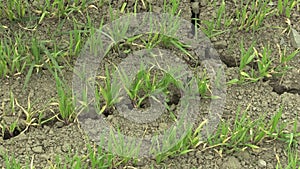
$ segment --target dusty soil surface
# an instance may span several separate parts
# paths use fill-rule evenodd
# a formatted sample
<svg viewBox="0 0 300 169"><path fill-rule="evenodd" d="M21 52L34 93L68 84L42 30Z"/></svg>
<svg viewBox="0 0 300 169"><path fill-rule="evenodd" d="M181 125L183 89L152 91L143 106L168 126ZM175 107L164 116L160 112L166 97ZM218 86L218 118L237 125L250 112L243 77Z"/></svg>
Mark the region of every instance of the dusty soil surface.
<svg viewBox="0 0 300 169"><path fill-rule="evenodd" d="M238 106L244 111L250 104L249 113L250 117L254 119L266 114L271 118L283 106L283 121L298 121L298 133L300 129L300 83L300 57L298 56L289 63L292 68L283 78L274 77L254 83L228 86L227 91L225 108L223 113L222 120L230 122L234 120ZM51 165L57 155L65 156L74 154L85 155L88 151L86 143L95 144L87 139L76 122L67 125L58 120L54 119L40 126L32 126L24 133L14 133L15 137L10 137L5 134L0 136L0 152L6 152L11 156L15 156L22 164L29 163L33 158L33 163L36 168L44 168ZM124 164L118 168L133 166L139 168L149 168L153 166L157 168L237 168L263 168L274 169L278 162L276 157L279 157L283 166L287 166L287 158L286 145L279 141L260 142L260 150L247 149L243 151L219 154L215 149L205 149L203 145L199 146L196 150L187 154L166 159L160 164L156 164L155 159L144 159L135 164ZM273 51L274 60L279 58L276 45L280 43L287 46L289 51L296 49L291 45L290 35L281 32L288 26L283 17L277 16L271 16L264 20L262 28L254 33L246 32L242 30L235 30L235 25L226 29L228 31L211 39L221 58L225 67L227 81L238 77L238 61L240 57L239 45L242 36L248 48L252 41L256 40L257 44L270 45ZM55 115L58 111L57 107L49 104L57 97L54 78L47 69L42 69L37 73L33 74L26 90L22 91L25 75L3 78L0 82L0 98L2 107L0 107L0 121L10 124L18 115L23 114L21 118L25 118L21 108L16 108L16 114L12 115L8 112L10 93L12 91L19 104L27 108L28 97L32 103L33 110L42 111L46 104L46 110L42 119L46 119ZM68 20L61 27L57 19L45 19L34 34L42 40L55 39L62 51L68 44L69 37L65 32L73 29L73 22ZM193 14L201 20L214 18L216 11L210 3L205 1L199 3L183 0L180 5L183 19L191 20ZM144 132L143 128L127 122L113 115L108 117L111 123L119 124L125 133L136 132ZM109 20L107 3L97 10L92 8L88 12L95 25L99 25L101 16L105 18L105 23ZM294 9L290 20L294 29L300 31L300 12ZM10 36L15 31L19 31L18 24L2 20L3 25L10 26L4 36ZM153 11L160 13L163 9L163 0L150 1ZM169 122L161 119L152 124L153 130L164 129ZM72 67L63 71L65 80L71 85L72 79ZM226 14L230 15L235 7L233 2L226 1L227 5ZM114 10L121 9L122 1L112 1L111 4ZM78 14L74 14L80 24L84 25L87 21ZM140 3L137 8L139 13L147 11ZM132 11L134 2L129 0L127 10ZM4 166L4 159L0 157L0 168ZM33 32L27 31L28 36L33 36ZM201 102L203 109L205 109L205 102ZM56 34L49 34L49 32L59 32ZM19 127L22 128L22 120ZM53 45L51 41L49 48Z"/></svg>

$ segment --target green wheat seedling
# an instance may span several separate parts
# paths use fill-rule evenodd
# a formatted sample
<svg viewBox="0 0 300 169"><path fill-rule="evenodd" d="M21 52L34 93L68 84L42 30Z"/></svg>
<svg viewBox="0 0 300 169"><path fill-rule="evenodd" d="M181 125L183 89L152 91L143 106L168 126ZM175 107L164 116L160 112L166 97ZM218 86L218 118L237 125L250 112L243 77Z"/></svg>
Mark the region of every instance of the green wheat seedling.
<svg viewBox="0 0 300 169"><path fill-rule="evenodd" d="M192 132L189 129L189 131L185 137L178 141L178 143L173 145L173 147L168 147L171 146L174 142L174 140L178 140L174 137L176 137L176 130L173 130L170 134L169 132L165 139L163 140L166 141L162 144L167 144L162 146L165 146L167 148L172 148L166 151L163 151L163 153L158 153L155 157L156 163L160 163L169 157L174 157L186 154L190 152L194 151L194 150L191 145L190 138Z"/></svg>
<svg viewBox="0 0 300 169"><path fill-rule="evenodd" d="M215 29L219 29L221 28L221 24L222 18L225 20L226 20L225 15L226 5L224 0L222 0L222 1L221 5L217 11L217 17L215 25Z"/></svg>
<svg viewBox="0 0 300 169"><path fill-rule="evenodd" d="M212 19L213 20L204 20L200 21L202 22L201 24L197 23L195 25L195 29L198 29L198 26L204 34L209 38L215 37L224 33L229 30L218 30L216 26L216 21ZM225 19L225 27L227 27L231 24L232 20L228 19ZM200 19L194 18L192 19L198 21Z"/></svg>
<svg viewBox="0 0 300 169"><path fill-rule="evenodd" d="M39 4L36 6L37 10L35 12L41 15L40 16L38 23L40 24L45 18L50 17L55 17L62 18L67 17L65 18L70 19L69 16L73 13L77 12L83 15L83 11L88 7L87 0L79 0L81 1L75 0L67 0L63 1L59 0L46 0L42 2L44 3ZM95 7L94 5L91 7Z"/></svg>
<svg viewBox="0 0 300 169"><path fill-rule="evenodd" d="M287 155L288 161L287 159L287 164L285 167L285 169L299 169L300 167L299 152L297 151L299 148L299 143L296 139L300 137L300 132L297 133L297 120L295 120L294 123L294 127L292 132L290 133L284 133L284 139L280 138L280 140L284 140L287 145L286 147ZM283 169L280 159L277 156L277 163L276 168L279 169Z"/></svg>
<svg viewBox="0 0 300 169"><path fill-rule="evenodd" d="M251 77L254 77L245 72L244 70L248 64L249 65L254 60L255 56L254 48L255 42L252 43L248 50L245 50L243 43L242 41L240 48L241 52L241 57L239 67L240 76L241 74L240 80L243 81L246 79L251 79Z"/></svg>
<svg viewBox="0 0 300 169"><path fill-rule="evenodd" d="M150 93L154 91L156 87L155 84L156 75L153 79L155 80L151 81L150 78L150 72L153 67L148 70L147 71L143 64L140 66L140 70L138 71L136 76L132 83L125 71L121 69L118 69L118 72L120 76L123 86L126 92L129 97L133 102L134 107L140 107L140 106L145 99L150 95ZM144 89L146 89L146 90L143 96L139 96L140 93L143 89L143 85L145 86Z"/></svg>
<svg viewBox="0 0 300 169"><path fill-rule="evenodd" d="M10 169L21 169L22 167L21 163L13 156L9 156L6 152L5 154L0 154L3 156L4 160L4 164L5 168Z"/></svg>
<svg viewBox="0 0 300 169"><path fill-rule="evenodd" d="M72 94L68 87L63 82L59 77L57 72L55 69L54 76L56 82L56 86L58 97L58 101L59 113L61 117L64 122L69 123L73 121L75 119L76 113L75 114L74 99L72 98Z"/></svg>
<svg viewBox="0 0 300 169"><path fill-rule="evenodd" d="M74 30L72 31L70 31L70 35L69 48L69 55L73 56L77 56L79 53L81 49L82 43L81 35L81 31L77 29L77 27L74 23Z"/></svg>
<svg viewBox="0 0 300 169"><path fill-rule="evenodd" d="M149 27L149 32L145 36L141 35L136 35L132 37L127 37L125 38L127 43L132 44L134 40L139 40L143 42L142 44L134 44L147 49L151 49L155 47L160 44L164 45L168 47L172 45L193 59L195 59L186 50L191 46L182 43L178 40L174 38L169 38L174 36L178 32L180 24L179 18L173 15L170 17L166 18L169 20L162 20L160 25L154 24L154 20L150 17L145 19L140 22L140 27ZM121 37L125 37L126 33L127 33L129 29L129 25L130 21L126 21L128 22L115 23L114 26L107 36L112 40L114 44L122 40ZM171 11L177 11L179 1L176 0L172 1L172 7ZM117 13L113 13L112 7L110 9L110 16L111 20L116 20L119 16ZM119 45L115 45L119 54L120 52ZM131 52L130 51L123 51L126 53ZM148 36L145 38L143 37Z"/></svg>
<svg viewBox="0 0 300 169"><path fill-rule="evenodd" d="M20 130L20 129L18 125L19 125L19 119L16 119L10 124L9 125L1 122L0 124L0 128L2 132L2 136L6 136L5 135L8 131L9 136L12 137L14 136L14 132L17 130L21 131Z"/></svg>
<svg viewBox="0 0 300 169"><path fill-rule="evenodd" d="M179 16L180 14L179 6L180 4L180 0L170 0L168 4L167 1L168 0L164 0L164 3L163 8L165 13L168 13L174 16Z"/></svg>
<svg viewBox="0 0 300 169"><path fill-rule="evenodd" d="M27 50L21 39L21 35L20 34L16 34L14 42L11 38L5 39L0 41L0 65L1 63L0 72L2 77L5 76L9 75L9 76L22 73L24 70L26 66L26 62L28 59L26 56Z"/></svg>
<svg viewBox="0 0 300 169"><path fill-rule="evenodd" d="M288 163L286 167L284 168L287 169L299 169L300 167L299 152L298 153L297 149L288 149L287 152L288 150L287 154L288 152Z"/></svg>
<svg viewBox="0 0 300 169"><path fill-rule="evenodd" d="M233 79L230 81L226 83L230 84L241 83L245 82L245 80L247 80L251 82L255 82L261 79L266 78L272 77L274 75L279 75L283 77L282 75L284 75L290 67L286 64L300 53L298 49L289 54L286 54L286 49L282 50L278 45L279 53L280 57L278 65L274 65L274 60L271 56L272 52L269 46L263 47L263 48L262 52L258 52L256 48L254 47L255 43L256 42L253 42L248 50L245 50L244 47L243 43L241 43L241 57L239 65L239 69L240 77L239 79ZM255 64L256 63L257 65L257 70L256 70L252 67L249 72L249 70L245 71L247 66L251 64Z"/></svg>
<svg viewBox="0 0 300 169"><path fill-rule="evenodd" d="M31 42L31 46L27 46L26 43L25 45L22 38L21 40L22 34L17 34L16 32L14 39L12 39L8 38L0 41L0 76L3 76L1 77L7 76L18 75L24 73L26 69L27 71L24 83L23 89L25 88L29 81L34 69L38 72L43 65L44 64L43 55L42 57L41 52L40 45L44 42L38 42L34 37Z"/></svg>
<svg viewBox="0 0 300 169"><path fill-rule="evenodd" d="M76 153L74 156L70 155L70 153L64 156L65 157L57 156L55 157L55 161L53 162L48 162L51 164L47 164L52 168L70 168L74 169L87 168L88 166L88 164L83 164L83 158Z"/></svg>
<svg viewBox="0 0 300 169"><path fill-rule="evenodd" d="M241 43L241 56L239 68L240 74L240 82L244 82L246 80L250 80L251 82L255 82L266 77L271 77L274 72L274 67L272 67L273 60L269 57L271 57L271 51L269 47L263 47L263 52L259 53L254 46L255 42L253 42L250 48L246 51L244 48L243 43ZM254 64L255 61L257 64L258 69L257 71L252 68L251 68L250 72L245 71L246 66L250 64L250 63Z"/></svg>
<svg viewBox="0 0 300 169"><path fill-rule="evenodd" d="M212 1L208 6L213 8L216 9L215 12L215 17L211 19L207 20L199 20L201 19L195 18L191 18L196 21L198 22L195 22L195 30L199 28L200 28L203 33L209 38L215 37L228 31L230 29L225 29L227 28L231 25L233 21L233 17L231 16L227 16L226 9L226 2L227 1L223 0L219 2L218 3L220 4L219 7L217 5L217 1ZM197 32L198 31L194 32L197 33ZM223 29L222 27L223 25Z"/></svg>
<svg viewBox="0 0 300 169"><path fill-rule="evenodd" d="M28 107L22 106L18 103L17 99L14 99L14 101L17 107L21 109L22 112L25 116L25 120L21 120L22 124L26 125L25 126L25 128L21 131L23 132L27 131L30 126L38 126L43 124L55 118L57 116L53 116L46 119L43 118L44 112L47 110L49 110L50 103L48 102L44 105L38 109L34 110L30 99L30 96L28 96L27 101L27 106ZM19 114L18 118L20 118L21 114Z"/></svg>
<svg viewBox="0 0 300 169"><path fill-rule="evenodd" d="M274 69L271 64L273 63L273 60L269 57L271 57L271 51L269 47L263 47L263 51L262 53L258 53L256 49L254 48L257 59L258 70L259 76L258 78L261 79L265 77L271 77Z"/></svg>
<svg viewBox="0 0 300 169"><path fill-rule="evenodd" d="M197 79L198 87L198 91L202 98L203 96L204 98L208 96L208 92L210 92L211 94L209 87L209 79L207 75L206 70L205 70L202 76L198 77L197 75L196 81Z"/></svg>
<svg viewBox="0 0 300 169"><path fill-rule="evenodd" d="M4 3L0 6L0 10L5 12L3 13L5 13L7 17L10 21L17 20L24 18L27 11L28 11L28 7L29 7L27 2L23 2L22 0L7 0L5 4L7 5L4 5Z"/></svg>
<svg viewBox="0 0 300 169"><path fill-rule="evenodd" d="M279 52L280 54L280 64L281 64L286 67L287 67L287 63L290 61L296 56L300 53L300 49L296 49L296 50L289 54L286 53L286 48L285 46L284 50ZM279 49L280 51L280 48Z"/></svg>
<svg viewBox="0 0 300 169"><path fill-rule="evenodd" d="M141 64L140 69L137 73L137 74L132 84L130 80L130 79L122 69L118 71L120 75L124 88L126 92L129 97L133 102L134 107L140 107L143 102L148 98L153 97L151 98L156 99L153 95L154 94L162 92L167 95L170 91L168 91L168 87L172 85L174 85L178 87L178 83L176 79L174 78L170 72L164 70L156 69L155 70L155 66L151 66L148 70L143 64ZM159 73L155 71L158 70L163 71L163 74L161 78L159 78Z"/></svg>
<svg viewBox="0 0 300 169"><path fill-rule="evenodd" d="M111 153L102 151L102 146L93 146L89 144L87 144L87 154L82 155L78 155L77 152L75 155L71 154L71 150L67 155L63 156L57 155L54 160L49 161L48 165L52 168L63 168L82 169L101 169L114 168L118 166L124 162L119 158L119 159L115 158L117 157ZM90 161L87 163L85 162Z"/></svg>
<svg viewBox="0 0 300 169"><path fill-rule="evenodd" d="M300 49L296 49L296 50L289 54L287 54L286 47L283 48L285 49L281 49L280 45L277 45L278 49L278 52L280 57L279 62L279 66L278 64L275 68L275 74L280 74L278 75L282 76L280 83L281 81L282 83L283 77L286 73L286 72L292 68L292 67L288 65L288 61L289 62L294 58L300 53Z"/></svg>
<svg viewBox="0 0 300 169"><path fill-rule="evenodd" d="M13 115L14 116L16 115L15 108L15 99L14 95L12 91L10 91L10 100L9 98L10 103L9 112L6 111L4 104L4 103L3 101L2 107L3 111L3 115L7 115L9 116ZM11 135L9 136L13 136L13 132L18 128L18 120L17 118L14 122L9 125L8 125L4 123L0 124L0 128L2 131L2 135L4 136L5 131L9 131L7 132Z"/></svg>
<svg viewBox="0 0 300 169"><path fill-rule="evenodd" d="M186 154L195 150L199 145L203 143L203 140L201 140L201 132L203 128L203 127L207 122L208 121L203 121L203 122L199 124L197 128L194 131L192 128L188 128L186 132L186 136L185 134L180 140L176 139L178 133L176 133L176 128L174 128L169 132L165 134L165 138L162 139L165 141L162 146L162 150L167 148L169 149L166 151L162 151L162 153L157 153L155 157L157 163L161 163L164 160L169 157L174 157ZM182 124L182 120L180 123L179 121L179 125L184 125ZM186 108L184 111L188 111ZM160 148L157 149L161 150Z"/></svg>
<svg viewBox="0 0 300 169"><path fill-rule="evenodd" d="M284 129L286 128L287 124L286 122L282 122L281 120L283 112L283 108L281 106L280 108L277 112L271 119L266 127L266 130L264 130L267 137L269 137L271 139L279 139L284 137Z"/></svg>
<svg viewBox="0 0 300 169"><path fill-rule="evenodd" d="M27 58L31 58L26 62L29 62L25 65L29 68L25 78L23 89L25 89L27 86L34 70L35 69L38 73L41 67L43 67L44 63L44 62L42 54L42 50L40 46L44 42L40 41L38 42L36 38L32 38L31 42L30 51L30 56Z"/></svg>
<svg viewBox="0 0 300 169"><path fill-rule="evenodd" d="M245 112L240 113L241 111L239 107L234 122L232 126L226 122L222 122L217 131L216 134L208 139L208 143L210 144L210 148L215 147L221 146L221 149L225 149L231 151L249 148L256 149L260 148L257 144L265 140L273 140L282 136L283 130L287 124L280 121L282 113L282 108L266 123L266 116L259 117L261 118L255 120L251 120L247 114L247 109L249 109L249 105Z"/></svg>
<svg viewBox="0 0 300 169"><path fill-rule="evenodd" d="M64 67L65 66L61 66L58 62L58 59L62 57L63 57L63 51L58 51L57 49L57 45L54 45L54 50L52 51L50 51L43 46L43 50L45 53L46 59L47 57L45 67L50 71L52 75L55 75L55 71L59 71L57 72L61 75L63 75L62 70Z"/></svg>
<svg viewBox="0 0 300 169"><path fill-rule="evenodd" d="M204 143L201 139L201 132L206 121L200 123L198 127L194 131L191 129L188 130L186 136L182 139L169 150L163 153L157 154L155 159L157 163L160 163L169 157L174 157L182 155L195 151L195 150L200 144ZM177 133L173 132L173 136L174 135ZM170 139L172 139L172 137L167 138ZM172 142L174 141L169 141Z"/></svg>
<svg viewBox="0 0 300 169"><path fill-rule="evenodd" d="M60 18L61 16L64 17L64 16L68 17L71 13L78 12L82 14L82 12L86 7L87 2L86 0L78 1L79 0L71 1L70 0L66 1L54 0L54 2L49 1L51 0L45 0L49 2L46 2L48 9L50 8L49 12L50 11L52 11L51 13L55 14L53 15L58 15ZM67 6L66 4L67 2Z"/></svg>
<svg viewBox="0 0 300 169"><path fill-rule="evenodd" d="M109 151L118 154L122 159L122 161L118 163L122 163L122 162L126 163L132 158L134 158L138 156L140 152L141 142L137 142L137 140L133 139L126 140L129 139L125 137L121 132L119 127L118 126L116 131L111 129L109 134L110 134L107 147Z"/></svg>
<svg viewBox="0 0 300 169"><path fill-rule="evenodd" d="M278 13L279 15L283 15L284 13L285 17L290 18L291 16L291 12L293 9L299 2L298 0L278 0L277 7Z"/></svg>
<svg viewBox="0 0 300 169"><path fill-rule="evenodd" d="M116 103L118 103L120 98L119 97L120 87L119 83L115 80L112 81L111 76L108 68L107 65L105 69L104 86L100 86L99 89L97 87L96 90L96 104L98 110L100 109L100 113L102 113L106 110L112 109ZM101 95L102 96L105 102L105 105L100 108L100 104L97 105L97 103L101 103L100 102ZM115 73L113 71L113 75L112 77L115 77Z"/></svg>
<svg viewBox="0 0 300 169"><path fill-rule="evenodd" d="M162 41L165 46L171 46L167 44L170 44L174 46L174 47L178 49L182 52L188 56L192 59L195 60L195 58L186 50L192 47L191 46L187 44L185 44L181 42L177 39L173 38L167 38L167 41L166 39L162 39L164 40Z"/></svg>
<svg viewBox="0 0 300 169"><path fill-rule="evenodd" d="M164 34L156 33L151 33L144 35L142 34L131 37L126 39L126 44L134 45L143 48L148 49L152 49L158 46L159 45L161 45L165 47L174 47L178 49L181 52L185 54L191 58L191 59L195 60L195 59L188 51L189 47L190 48L192 47L188 44L183 43L178 40L178 39L170 37ZM139 40L143 43L142 44L134 42L138 40ZM128 51L124 51L124 53L128 53L130 52L130 48Z"/></svg>
<svg viewBox="0 0 300 169"><path fill-rule="evenodd" d="M141 38L141 40L143 43L146 49L151 49L157 46L162 40L162 37L161 39L158 33L154 34L149 34L147 38L148 39L145 39Z"/></svg>
<svg viewBox="0 0 300 169"><path fill-rule="evenodd" d="M18 103L17 99L15 99L15 101L16 105L20 108L25 115L26 116L25 120L26 128L25 130L27 130L29 126L33 125L37 125L36 120L37 120L35 116L38 114L38 111L34 111L32 106L31 103L30 96L28 96L27 101L27 106L26 108L22 106Z"/></svg>
<svg viewBox="0 0 300 169"><path fill-rule="evenodd" d="M256 0L254 1L248 1L246 5L242 5L239 9L236 10L236 17L240 26L239 29L246 29L246 31L249 31L251 29L254 31L258 29L262 24L263 20L269 15L273 12L272 11L268 4L270 2L261 0ZM243 1L239 4L244 4Z"/></svg>
<svg viewBox="0 0 300 169"><path fill-rule="evenodd" d="M96 146L94 146L88 145L88 151L89 155L88 158L90 159L91 163L91 168L95 169L98 168L108 168L112 167L113 161L115 157L113 154L105 152L102 150L102 146L97 146L99 147L97 149ZM101 145L101 143L99 144Z"/></svg>
<svg viewBox="0 0 300 169"><path fill-rule="evenodd" d="M124 39L122 38L127 36L124 36L127 34L129 29L130 23L130 21L128 20L123 20L120 22L114 22L114 26L110 28L112 29L110 30L109 31L109 35L108 35L115 45L116 44L120 41ZM109 10L109 12L110 20L113 21L119 18L120 16L121 15L117 12L114 12L113 8L110 5ZM144 20L143 22L142 20L140 24L143 24Z"/></svg>

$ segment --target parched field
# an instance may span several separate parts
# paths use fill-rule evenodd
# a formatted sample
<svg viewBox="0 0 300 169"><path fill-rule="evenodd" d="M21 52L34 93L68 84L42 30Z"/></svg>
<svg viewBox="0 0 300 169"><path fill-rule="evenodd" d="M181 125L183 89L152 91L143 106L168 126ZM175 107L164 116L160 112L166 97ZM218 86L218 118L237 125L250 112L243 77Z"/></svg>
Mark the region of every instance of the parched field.
<svg viewBox="0 0 300 169"><path fill-rule="evenodd" d="M0 168L124 168L184 168L188 169L197 168L237 168L300 169L300 33L300 0L294 0L174 0L43 0L7 0L0 3ZM131 140L127 140L122 137L146 138L161 133L166 135L157 147L148 156L148 146L140 147ZM144 16L150 12L154 15L134 22L134 16ZM104 136L106 129L114 128L117 134ZM143 64L148 58L157 59L151 65ZM195 100L190 99L188 94L195 96ZM172 129L173 124L179 125ZM208 135L202 134L208 131Z"/></svg>

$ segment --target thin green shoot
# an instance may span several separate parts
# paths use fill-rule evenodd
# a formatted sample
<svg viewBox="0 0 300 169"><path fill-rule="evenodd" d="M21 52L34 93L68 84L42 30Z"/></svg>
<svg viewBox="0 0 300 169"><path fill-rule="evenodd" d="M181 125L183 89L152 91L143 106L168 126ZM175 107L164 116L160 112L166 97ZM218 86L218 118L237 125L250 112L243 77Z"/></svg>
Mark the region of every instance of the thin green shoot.
<svg viewBox="0 0 300 169"><path fill-rule="evenodd" d="M105 82L104 87L100 86L99 90L97 89L96 88L96 93L100 93L101 94L100 96L96 94L97 98L96 100L97 104L100 100L101 95L105 101L105 105L100 109L100 113L102 113L106 110L113 108L115 104L119 102L119 96L120 88L119 84L116 80L112 81L110 73L107 66L106 65L105 72L105 78L104 76ZM115 77L114 75L113 77Z"/></svg>

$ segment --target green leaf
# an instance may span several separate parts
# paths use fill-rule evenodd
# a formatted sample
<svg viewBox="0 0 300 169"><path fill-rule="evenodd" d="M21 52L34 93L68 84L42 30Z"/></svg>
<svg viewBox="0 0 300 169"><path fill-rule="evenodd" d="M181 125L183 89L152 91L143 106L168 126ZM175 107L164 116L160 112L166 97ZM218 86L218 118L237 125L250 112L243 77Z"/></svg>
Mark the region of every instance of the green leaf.
<svg viewBox="0 0 300 169"><path fill-rule="evenodd" d="M228 86L229 85L235 84L239 82L239 79L235 78L236 79L233 79L227 82Z"/></svg>
<svg viewBox="0 0 300 169"><path fill-rule="evenodd" d="M249 78L251 77L245 72L240 72L241 75Z"/></svg>

